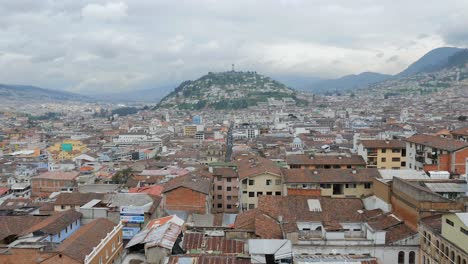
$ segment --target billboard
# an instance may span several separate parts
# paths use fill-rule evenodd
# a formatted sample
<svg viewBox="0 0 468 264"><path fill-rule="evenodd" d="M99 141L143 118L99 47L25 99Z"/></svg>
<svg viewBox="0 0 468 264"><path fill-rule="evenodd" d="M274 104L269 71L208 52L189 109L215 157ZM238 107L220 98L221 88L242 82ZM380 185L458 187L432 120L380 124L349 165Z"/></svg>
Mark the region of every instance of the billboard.
<svg viewBox="0 0 468 264"><path fill-rule="evenodd" d="M136 215L121 215L120 218L121 221L125 223L144 223L144 216Z"/></svg>
<svg viewBox="0 0 468 264"><path fill-rule="evenodd" d="M144 209L143 207L135 206L121 206L120 209L120 220L125 223L144 223L145 220L144 215Z"/></svg>
<svg viewBox="0 0 468 264"><path fill-rule="evenodd" d="M120 209L120 214L123 215L144 215L144 208L140 206L121 206Z"/></svg>

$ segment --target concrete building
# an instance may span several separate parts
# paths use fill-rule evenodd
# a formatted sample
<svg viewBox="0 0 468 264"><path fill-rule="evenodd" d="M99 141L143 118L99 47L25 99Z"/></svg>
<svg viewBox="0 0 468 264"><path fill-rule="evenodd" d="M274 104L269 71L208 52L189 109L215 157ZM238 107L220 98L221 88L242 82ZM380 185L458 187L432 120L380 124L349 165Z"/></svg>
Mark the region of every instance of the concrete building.
<svg viewBox="0 0 468 264"><path fill-rule="evenodd" d="M468 157L468 142L465 142L452 139L428 135L415 135L406 139L407 159L407 168L428 171L448 171L453 174L466 174L466 160Z"/></svg>
<svg viewBox="0 0 468 264"><path fill-rule="evenodd" d="M258 197L265 195L269 196L272 195L281 196L283 193L283 186L282 188L283 180L281 169L272 161L264 158L253 156L246 156L236 161L240 183L239 193L241 210L255 209L258 204Z"/></svg>
<svg viewBox="0 0 468 264"><path fill-rule="evenodd" d="M357 153L366 161L368 168L389 169L397 169L406 168L406 146L405 142L397 140L362 140L358 145Z"/></svg>
<svg viewBox="0 0 468 264"><path fill-rule="evenodd" d="M213 213L237 213L239 210L239 183L237 173L234 169L230 168L213 168Z"/></svg>
<svg viewBox="0 0 468 264"><path fill-rule="evenodd" d="M450 264L466 264L468 260L468 213L457 213L453 214L436 215L422 219L419 226L420 240L420 263L423 264L431 263Z"/></svg>
<svg viewBox="0 0 468 264"><path fill-rule="evenodd" d="M376 169L365 168L363 169L350 169L346 170L342 169L321 169L310 171L312 170L296 169L286 169L282 170L284 177L284 193L288 195L317 195L333 197L366 197L373 194L373 179L381 177Z"/></svg>
<svg viewBox="0 0 468 264"><path fill-rule="evenodd" d="M307 169L311 170L324 168L325 169L338 168L345 169L366 168L366 163L362 157L358 155L344 154L334 154L322 155L316 154L314 155L300 154L298 155L289 155L286 157L286 161L290 168L294 168Z"/></svg>

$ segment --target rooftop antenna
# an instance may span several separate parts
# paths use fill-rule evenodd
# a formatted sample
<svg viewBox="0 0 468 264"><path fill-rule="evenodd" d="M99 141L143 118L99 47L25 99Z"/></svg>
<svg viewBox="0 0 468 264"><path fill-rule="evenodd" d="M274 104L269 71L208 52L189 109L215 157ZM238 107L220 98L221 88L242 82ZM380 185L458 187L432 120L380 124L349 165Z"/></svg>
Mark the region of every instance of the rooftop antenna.
<svg viewBox="0 0 468 264"><path fill-rule="evenodd" d="M232 64L232 72L236 71L235 70L235 66L236 65Z"/></svg>

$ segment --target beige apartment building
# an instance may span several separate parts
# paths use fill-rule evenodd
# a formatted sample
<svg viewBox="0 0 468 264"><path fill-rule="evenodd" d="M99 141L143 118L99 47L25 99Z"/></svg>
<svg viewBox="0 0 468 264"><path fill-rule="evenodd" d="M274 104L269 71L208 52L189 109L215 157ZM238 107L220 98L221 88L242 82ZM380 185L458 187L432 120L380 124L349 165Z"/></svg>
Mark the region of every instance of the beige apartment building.
<svg viewBox="0 0 468 264"><path fill-rule="evenodd" d="M264 158L253 156L246 156L236 161L240 183L239 192L240 207L242 211L257 208L258 204L258 197L265 195L274 195L281 196L282 194L283 186L282 188L283 180L281 169L272 161Z"/></svg>
<svg viewBox="0 0 468 264"><path fill-rule="evenodd" d="M406 168L406 143L402 141L398 140L362 140L358 145L358 154L363 157L367 164L367 168L390 169L397 169Z"/></svg>

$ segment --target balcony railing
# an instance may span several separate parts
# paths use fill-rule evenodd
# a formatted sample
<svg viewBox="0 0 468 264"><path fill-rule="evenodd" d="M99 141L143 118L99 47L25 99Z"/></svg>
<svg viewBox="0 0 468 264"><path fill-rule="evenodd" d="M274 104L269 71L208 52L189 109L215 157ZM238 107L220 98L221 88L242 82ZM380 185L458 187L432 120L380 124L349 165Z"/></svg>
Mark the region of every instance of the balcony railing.
<svg viewBox="0 0 468 264"><path fill-rule="evenodd" d="M300 240L317 239L321 239L323 236L322 231L308 230L300 230L298 234Z"/></svg>

